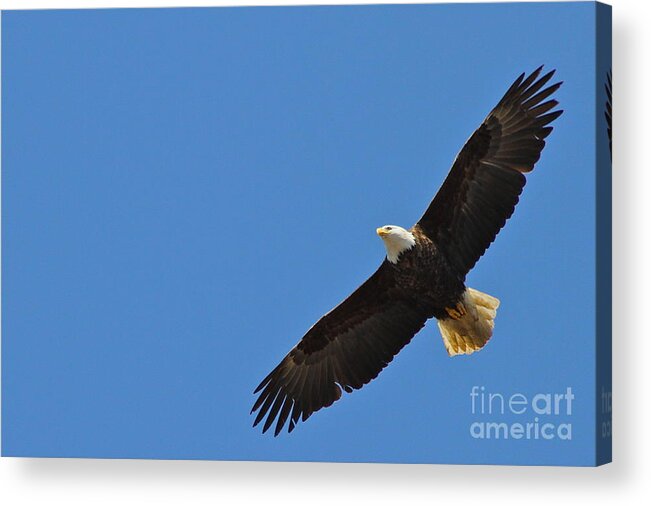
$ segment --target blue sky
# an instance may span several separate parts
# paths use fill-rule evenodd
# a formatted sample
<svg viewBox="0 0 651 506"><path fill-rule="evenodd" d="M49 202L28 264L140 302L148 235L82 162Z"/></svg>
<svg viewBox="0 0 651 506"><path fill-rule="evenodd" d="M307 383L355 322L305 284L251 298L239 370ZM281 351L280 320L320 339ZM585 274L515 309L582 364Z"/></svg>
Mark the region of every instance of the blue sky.
<svg viewBox="0 0 651 506"><path fill-rule="evenodd" d="M2 17L3 451L7 455L163 458L425 462L588 463L594 440L594 231L595 99L594 4L528 4L283 8L42 11L4 13ZM389 222L411 227L434 195L460 147L519 73L542 64L555 69L564 84L557 96L566 112L558 121L514 216L468 278L468 284L502 299L493 340L480 354L449 359L433 320L374 382L314 416L292 433L274 439L251 427L252 390L321 315L339 302L377 268L385 253L374 228ZM573 441L478 441L470 437L470 390L475 384L503 394L574 391Z"/></svg>

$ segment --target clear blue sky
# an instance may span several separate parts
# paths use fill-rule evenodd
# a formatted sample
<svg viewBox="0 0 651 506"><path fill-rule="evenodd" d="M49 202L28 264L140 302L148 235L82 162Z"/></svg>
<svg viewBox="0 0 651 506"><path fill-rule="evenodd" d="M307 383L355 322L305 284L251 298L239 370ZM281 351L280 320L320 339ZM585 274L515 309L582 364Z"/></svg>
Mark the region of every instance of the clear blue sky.
<svg viewBox="0 0 651 506"><path fill-rule="evenodd" d="M593 444L594 226L595 101L594 4L525 4L356 7L57 11L8 12L2 17L3 441L3 454L39 456L425 462L583 463ZM468 278L468 284L502 299L492 342L472 357L448 358L433 320L376 380L277 439L251 428L252 390L320 316L340 301L377 268L385 253L374 228L387 223L412 226L437 190L458 150L517 75L544 63L566 82L557 95L566 112L558 121L513 218ZM573 441L477 441L469 436L471 386L502 393L564 392L571 385L575 398Z"/></svg>

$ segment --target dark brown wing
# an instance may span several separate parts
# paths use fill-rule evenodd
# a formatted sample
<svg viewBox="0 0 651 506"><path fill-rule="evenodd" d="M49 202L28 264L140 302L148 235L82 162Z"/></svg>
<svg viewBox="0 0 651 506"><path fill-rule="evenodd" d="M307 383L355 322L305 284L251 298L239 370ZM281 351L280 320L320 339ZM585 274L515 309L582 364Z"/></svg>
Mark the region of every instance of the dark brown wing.
<svg viewBox="0 0 651 506"><path fill-rule="evenodd" d="M611 159L612 159L612 77L611 72L608 72L607 77L607 81L605 87L607 98L605 113L606 120L607 124L607 131L609 143L609 147Z"/></svg>
<svg viewBox="0 0 651 506"><path fill-rule="evenodd" d="M563 83L558 83L543 89L554 73L550 72L540 78L541 67L527 77L523 74L513 83L504 96L466 143L457 157L450 172L439 191L418 223L422 230L437 244L460 275L465 276L483 254L513 212L526 181L523 174L531 171L538 160L545 143L544 139L553 131L549 124L561 115L562 111L549 112L559 103L555 100L547 100Z"/></svg>
<svg viewBox="0 0 651 506"><path fill-rule="evenodd" d="M253 407L251 413L259 410L254 423L254 427L266 417L262 432L267 431L276 418L275 435L279 434L285 424L289 420L288 432L292 431L300 418L304 421L316 411L330 405L341 397L341 389L350 392L361 387L376 377L379 373L424 325L427 317L405 298L395 287L393 272L385 260L381 267L362 285L343 302L320 319L267 377L260 384L254 393L261 392Z"/></svg>

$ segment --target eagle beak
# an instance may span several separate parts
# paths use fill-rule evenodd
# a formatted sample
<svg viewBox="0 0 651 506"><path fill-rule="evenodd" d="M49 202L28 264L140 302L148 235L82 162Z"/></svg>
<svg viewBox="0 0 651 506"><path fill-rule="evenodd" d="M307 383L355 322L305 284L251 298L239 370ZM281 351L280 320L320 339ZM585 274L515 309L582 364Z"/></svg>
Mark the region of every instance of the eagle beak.
<svg viewBox="0 0 651 506"><path fill-rule="evenodd" d="M381 237L388 235L388 232L382 228L377 228L376 231L377 235Z"/></svg>

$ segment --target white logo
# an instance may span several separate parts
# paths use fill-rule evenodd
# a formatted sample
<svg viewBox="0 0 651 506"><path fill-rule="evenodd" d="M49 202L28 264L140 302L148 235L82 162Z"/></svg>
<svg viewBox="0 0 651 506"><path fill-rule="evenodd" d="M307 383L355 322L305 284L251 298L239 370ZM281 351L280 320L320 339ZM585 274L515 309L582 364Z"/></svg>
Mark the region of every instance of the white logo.
<svg viewBox="0 0 651 506"><path fill-rule="evenodd" d="M568 420L572 415L572 404L575 398L571 387L567 387L564 393L537 393L531 396L520 393L507 394L487 392L484 386L472 386L470 393L471 413L475 419L470 425L470 435L476 439L501 439L550 440L554 439L567 440L572 440L572 423ZM509 416L509 421L494 421L496 416ZM522 421L512 422L514 415L522 418ZM489 421L482 421L477 419L491 416Z"/></svg>

